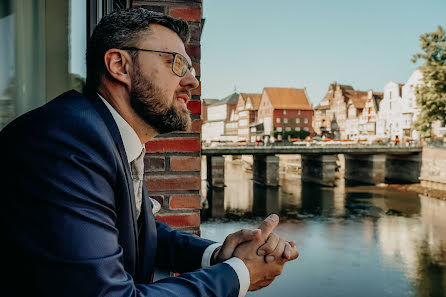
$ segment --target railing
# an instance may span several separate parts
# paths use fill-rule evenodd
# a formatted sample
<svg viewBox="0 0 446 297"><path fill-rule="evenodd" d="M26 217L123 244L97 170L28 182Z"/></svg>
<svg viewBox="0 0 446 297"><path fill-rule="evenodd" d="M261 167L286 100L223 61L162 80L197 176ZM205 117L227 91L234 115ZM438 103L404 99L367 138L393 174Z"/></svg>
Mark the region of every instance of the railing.
<svg viewBox="0 0 446 297"><path fill-rule="evenodd" d="M325 142L321 141L315 142L309 142L304 141L300 142L279 142L262 144L248 143L225 143L223 142L219 143L215 142L211 143L202 143L202 148L241 148L245 147L249 148L258 147L358 147L377 148L390 147L388 148L397 147L413 147L422 148L423 146L418 144L412 143L399 144L387 143L373 143L373 144L362 142L358 143L348 142ZM435 147L446 147L445 145L441 146L437 144Z"/></svg>

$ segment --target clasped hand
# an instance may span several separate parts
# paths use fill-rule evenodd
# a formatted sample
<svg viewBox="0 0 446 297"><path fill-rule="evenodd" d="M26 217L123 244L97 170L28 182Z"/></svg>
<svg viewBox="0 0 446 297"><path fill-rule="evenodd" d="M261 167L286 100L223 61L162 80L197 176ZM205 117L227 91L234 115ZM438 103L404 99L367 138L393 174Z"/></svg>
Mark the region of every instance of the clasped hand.
<svg viewBox="0 0 446 297"><path fill-rule="evenodd" d="M283 265L287 262L296 259L299 255L295 245L294 241L287 242L272 232L279 223L279 217L273 213L261 223L258 229L253 230L243 229L227 236L222 246L215 252L213 262L217 263L222 262L232 257L240 258L244 262L248 269L250 276L250 285L249 290L254 291L260 289L269 285L276 277L282 273Z"/></svg>

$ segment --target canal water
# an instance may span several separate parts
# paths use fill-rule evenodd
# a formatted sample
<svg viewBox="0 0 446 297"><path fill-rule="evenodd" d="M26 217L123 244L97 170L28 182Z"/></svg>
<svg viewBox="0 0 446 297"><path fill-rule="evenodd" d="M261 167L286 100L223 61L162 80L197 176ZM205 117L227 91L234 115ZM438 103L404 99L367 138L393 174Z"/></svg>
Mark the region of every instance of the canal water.
<svg viewBox="0 0 446 297"><path fill-rule="evenodd" d="M231 161L230 156L225 163L225 188L206 191L202 213L201 233L203 237L222 242L227 235L242 228L256 228L263 218L272 213L280 214L280 223L275 232L284 238L295 241L300 253L298 260L286 263L282 274L268 287L255 292L249 292L247 296L275 296L326 297L331 296L354 297L403 296L446 297L446 201L430 198L410 192L402 192L384 187L346 185L341 177L334 188L301 183L297 165L288 161L289 166L282 166L280 172L280 188L263 187L253 182L249 162L242 160ZM201 179L205 190L206 183L204 171Z"/></svg>

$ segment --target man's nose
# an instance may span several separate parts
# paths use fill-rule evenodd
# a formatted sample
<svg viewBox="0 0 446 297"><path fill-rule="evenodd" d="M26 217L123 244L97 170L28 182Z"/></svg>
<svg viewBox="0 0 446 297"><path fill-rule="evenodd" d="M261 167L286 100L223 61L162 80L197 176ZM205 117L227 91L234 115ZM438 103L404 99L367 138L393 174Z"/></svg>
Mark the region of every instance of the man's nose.
<svg viewBox="0 0 446 297"><path fill-rule="evenodd" d="M188 90L190 90L198 88L199 84L199 82L197 78L189 71L187 71L187 72L180 82L181 87L185 88Z"/></svg>

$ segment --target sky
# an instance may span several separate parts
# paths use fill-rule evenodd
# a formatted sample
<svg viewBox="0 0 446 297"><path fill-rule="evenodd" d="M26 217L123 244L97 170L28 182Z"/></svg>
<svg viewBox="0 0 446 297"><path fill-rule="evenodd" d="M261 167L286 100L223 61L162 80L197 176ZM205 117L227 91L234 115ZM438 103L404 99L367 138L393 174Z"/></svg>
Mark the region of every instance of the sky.
<svg viewBox="0 0 446 297"><path fill-rule="evenodd" d="M306 88L310 102L315 106L322 100L331 82L350 85L359 90L373 90L381 93L384 86L390 81L405 83L418 65L411 62L412 55L421 51L419 36L424 33L436 31L439 25L446 29L446 0L275 0L203 0L203 16L205 20L201 40L201 63L202 99L221 99L234 92L261 93L264 87Z"/></svg>

